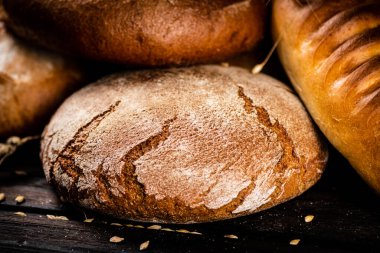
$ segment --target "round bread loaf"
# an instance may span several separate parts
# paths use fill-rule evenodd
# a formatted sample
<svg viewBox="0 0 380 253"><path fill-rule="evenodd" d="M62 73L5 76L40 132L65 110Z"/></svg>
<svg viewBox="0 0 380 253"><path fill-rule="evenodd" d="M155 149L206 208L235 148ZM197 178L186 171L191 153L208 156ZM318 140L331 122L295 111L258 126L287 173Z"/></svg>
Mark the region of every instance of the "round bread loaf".
<svg viewBox="0 0 380 253"><path fill-rule="evenodd" d="M130 72L112 75L84 88L67 99L53 117L43 133L41 154L44 170L49 182L55 186L62 199L96 211L118 217L142 221L157 222L187 223L212 221L250 214L273 206L297 196L313 185L320 177L327 160L327 152L322 144L308 115L300 102L288 88L279 82L265 75L252 75L246 70L232 67L200 66L191 68Z"/></svg>
<svg viewBox="0 0 380 253"><path fill-rule="evenodd" d="M23 135L36 134L42 131L43 126L48 122L49 118L68 94L76 89L84 78L80 69L77 65L65 58L27 45L15 38L5 30L4 23L0 21L0 139L5 138L11 135Z"/></svg>
<svg viewBox="0 0 380 253"><path fill-rule="evenodd" d="M264 2L260 0L161 0L157 1L143 0L118 1L100 0L88 0L84 1L72 0L65 1L47 0L4 0L4 4L11 21L11 25L15 32L21 36L47 47L61 51L83 56L98 60L135 65L151 66L187 64L216 61L250 49L263 37L265 9Z"/></svg>

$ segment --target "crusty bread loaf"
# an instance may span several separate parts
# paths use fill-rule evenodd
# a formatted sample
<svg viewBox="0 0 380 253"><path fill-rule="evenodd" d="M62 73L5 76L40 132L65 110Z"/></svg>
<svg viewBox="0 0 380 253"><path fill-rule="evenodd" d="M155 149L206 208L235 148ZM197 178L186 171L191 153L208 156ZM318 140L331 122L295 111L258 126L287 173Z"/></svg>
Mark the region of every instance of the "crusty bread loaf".
<svg viewBox="0 0 380 253"><path fill-rule="evenodd" d="M84 88L67 99L58 110L44 131L41 148L41 156L45 173L49 182L55 186L62 199L99 212L122 218L144 221L183 223L214 221L249 214L271 207L301 194L319 179L327 160L327 153L301 103L285 85L265 75L254 75L240 68L213 66L201 66L191 68L129 72L112 75Z"/></svg>
<svg viewBox="0 0 380 253"><path fill-rule="evenodd" d="M365 180L380 193L380 24L380 2L376 0L341 0L337 1L319 0L310 1L284 0L275 0L273 10L273 29L275 37L280 39L278 50L281 59L289 76L312 116L323 132L334 146L342 153Z"/></svg>
<svg viewBox="0 0 380 253"><path fill-rule="evenodd" d="M16 39L6 31L4 23L0 21L0 140L11 135L24 135L40 133L54 111L67 95L79 86L84 77L79 67L72 62L62 57L30 46Z"/></svg>
<svg viewBox="0 0 380 253"><path fill-rule="evenodd" d="M15 32L21 36L50 48L98 60L135 65L149 66L187 64L217 61L252 48L263 36L265 14L264 1L260 0L165 0L153 1L149 0L127 1L94 0L80 1L32 0L4 0L4 5L12 21L11 25Z"/></svg>
<svg viewBox="0 0 380 253"><path fill-rule="evenodd" d="M6 15L7 16L3 7L2 1L4 0L0 0L0 22L6 19Z"/></svg>

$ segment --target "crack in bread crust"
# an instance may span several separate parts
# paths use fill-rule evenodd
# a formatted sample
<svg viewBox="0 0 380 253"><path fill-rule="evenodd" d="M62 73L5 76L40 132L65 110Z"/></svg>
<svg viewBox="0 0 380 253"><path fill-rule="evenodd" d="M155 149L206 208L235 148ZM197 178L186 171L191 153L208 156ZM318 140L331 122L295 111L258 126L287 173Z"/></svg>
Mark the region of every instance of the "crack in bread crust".
<svg viewBox="0 0 380 253"><path fill-rule="evenodd" d="M89 135L108 115L115 111L116 107L121 103L118 101L112 105L105 111L97 115L93 118L85 125L79 129L73 137L65 146L59 153L56 159L50 168L49 174L50 178L50 182L54 185L60 194L64 199L71 199L72 201L76 201L81 198L80 194L78 191L78 181L80 177L83 177L83 171L75 162L75 156L81 149L84 146ZM57 183L56 177L61 177L65 174L73 181L67 187L67 188Z"/></svg>
<svg viewBox="0 0 380 253"><path fill-rule="evenodd" d="M165 121L160 132L157 134L150 137L132 148L124 155L123 159L124 163L124 167L120 184L128 186L126 192L126 198L129 200L127 205L136 206L143 202L146 196L145 192L145 188L143 184L139 182L136 173L136 167L133 163L145 154L150 151L157 148L159 144L163 143L169 138L170 134L169 128L170 128L172 122L173 122L177 119L177 115L171 119Z"/></svg>
<svg viewBox="0 0 380 253"><path fill-rule="evenodd" d="M302 159L296 155L295 148L292 140L289 136L285 128L276 119L275 123L271 123L269 115L266 109L262 107L254 105L252 99L245 94L243 87L238 86L238 95L244 102L244 108L247 113L251 114L256 111L258 120L260 124L271 131L275 133L283 151L283 153L279 161L274 168L274 173L280 175L273 178L277 178L275 183L276 189L272 194L275 198L279 197L280 191L279 186L283 185L285 180L284 175L286 170L292 168L300 168L301 172L305 173L305 168L303 165ZM246 188L249 188L249 193L252 191L255 184L254 178L252 178L252 183ZM265 207L265 204L262 206Z"/></svg>
<svg viewBox="0 0 380 253"><path fill-rule="evenodd" d="M116 215L122 217L132 217L137 220L155 221L170 220L175 220L178 222L191 222L192 220L203 221L217 220L223 217L231 216L242 216L250 211L246 211L237 213L232 213L244 202L246 198L253 190L256 184L253 177L252 182L246 187L230 202L216 209L209 209L203 204L192 207L177 198L164 197L163 199L156 199L155 196L146 194L144 185L139 182L135 172L136 168L134 162L148 152L156 148L170 137L170 126L178 117L174 117L164 123L160 132L137 145L128 151L123 158L124 164L124 168L122 176L118 180L120 185L126 185L126 191L123 195L117 196L108 196L112 202ZM239 87L238 93L239 97L245 101L245 110L249 114L256 110L260 124L276 133L284 151L283 155L275 168L275 172L283 174L287 168L296 167L301 167L301 162L295 153L293 144L285 129L278 122L271 124L268 112L263 108L254 106L251 99L245 95L242 87ZM107 213L107 206L102 206L102 212ZM274 193L278 197L280 189L276 189ZM258 209L263 209L268 206L264 205L258 207ZM276 182L277 186L284 182ZM108 191L109 194L113 194Z"/></svg>

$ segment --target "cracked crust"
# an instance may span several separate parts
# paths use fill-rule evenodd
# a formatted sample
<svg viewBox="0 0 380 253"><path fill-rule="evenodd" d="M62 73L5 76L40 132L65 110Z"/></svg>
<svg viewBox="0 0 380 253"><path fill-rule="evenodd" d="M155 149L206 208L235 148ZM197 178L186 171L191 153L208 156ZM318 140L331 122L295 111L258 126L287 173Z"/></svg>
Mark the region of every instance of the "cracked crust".
<svg viewBox="0 0 380 253"><path fill-rule="evenodd" d="M182 65L205 62L213 62L228 58L239 53L250 50L262 39L264 34L265 9L264 0L180 0L171 1L163 0L153 1L149 0L127 1L91 0L84 1L72 0L68 1L46 0L4 0L4 5L9 15L11 22L11 26L18 35L49 48L64 52L87 57L92 59L141 66Z"/></svg>
<svg viewBox="0 0 380 253"><path fill-rule="evenodd" d="M302 193L318 180L324 168L327 158L327 153L302 105L286 86L265 75L252 75L246 70L232 67L226 68L212 65L181 69L155 70L115 74L105 78L81 90L69 98L56 113L45 130L42 141L41 157L48 180L57 188L58 192L65 200L99 212L123 218L143 221L185 223L213 221L250 214L281 203Z"/></svg>

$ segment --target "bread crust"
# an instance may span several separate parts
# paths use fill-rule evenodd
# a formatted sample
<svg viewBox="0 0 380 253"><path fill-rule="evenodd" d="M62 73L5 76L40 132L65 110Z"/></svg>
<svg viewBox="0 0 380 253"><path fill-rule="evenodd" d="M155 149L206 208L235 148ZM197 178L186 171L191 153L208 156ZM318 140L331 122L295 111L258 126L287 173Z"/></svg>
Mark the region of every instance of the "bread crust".
<svg viewBox="0 0 380 253"><path fill-rule="evenodd" d="M116 1L104 0L68 1L46 0L4 0L4 5L10 17L12 29L19 35L46 47L75 55L81 55L92 59L132 65L149 66L178 65L218 61L252 48L263 37L264 27L265 6L262 0L204 0L200 1L192 0L160 0L156 1L146 0L130 0Z"/></svg>
<svg viewBox="0 0 380 253"><path fill-rule="evenodd" d="M301 194L319 179L327 160L327 152L301 103L285 85L265 75L253 75L241 68L213 66L200 66L191 68L143 71L115 74L84 88L66 100L53 117L44 132L41 145L41 156L48 181L54 185L63 199L89 209L121 218L152 222L189 223L219 220L250 214L276 205Z"/></svg>
<svg viewBox="0 0 380 253"><path fill-rule="evenodd" d="M21 41L13 37L6 29L4 23L0 20L0 139L8 137L12 135L18 135L22 136L40 133L54 111L64 99L69 94L79 87L84 78L84 76L79 66L73 62L65 58L49 52L36 48Z"/></svg>
<svg viewBox="0 0 380 253"><path fill-rule="evenodd" d="M283 64L296 90L300 95L313 118L332 144L343 154L362 177L376 190L380 193L380 106L380 3L376 0L325 1L321 0L310 1L276 0L273 6L273 31L276 38L280 38L278 50Z"/></svg>
<svg viewBox="0 0 380 253"><path fill-rule="evenodd" d="M5 20L6 18L6 14L4 9L3 6L2 1L4 0L0 0L0 22Z"/></svg>

